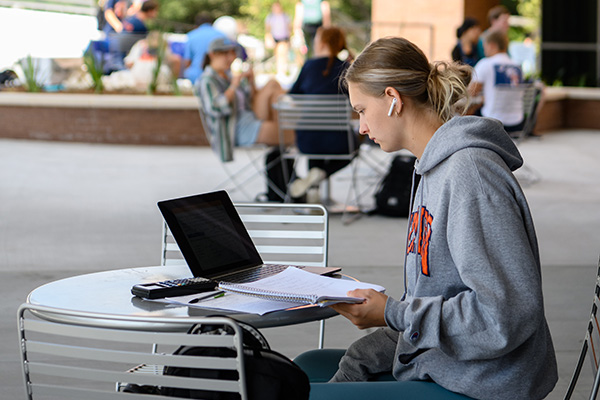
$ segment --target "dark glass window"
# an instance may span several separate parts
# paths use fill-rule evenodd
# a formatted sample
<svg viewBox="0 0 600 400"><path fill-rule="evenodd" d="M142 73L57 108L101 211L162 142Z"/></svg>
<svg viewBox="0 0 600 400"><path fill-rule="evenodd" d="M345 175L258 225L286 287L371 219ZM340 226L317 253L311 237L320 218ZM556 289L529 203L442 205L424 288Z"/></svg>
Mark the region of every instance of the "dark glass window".
<svg viewBox="0 0 600 400"><path fill-rule="evenodd" d="M551 85L558 82L565 86L598 86L599 67L597 63L598 1L569 2L561 0L544 0L542 6L542 49L541 53L542 77L547 84Z"/></svg>
<svg viewBox="0 0 600 400"><path fill-rule="evenodd" d="M542 77L546 84L551 85L558 81L564 86L585 86L592 87L598 85L596 73L597 67L596 52L587 51L542 50Z"/></svg>
<svg viewBox="0 0 600 400"><path fill-rule="evenodd" d="M597 39L597 1L580 1L576 2L559 0L545 0L542 6L542 37L544 42L564 42L595 43Z"/></svg>

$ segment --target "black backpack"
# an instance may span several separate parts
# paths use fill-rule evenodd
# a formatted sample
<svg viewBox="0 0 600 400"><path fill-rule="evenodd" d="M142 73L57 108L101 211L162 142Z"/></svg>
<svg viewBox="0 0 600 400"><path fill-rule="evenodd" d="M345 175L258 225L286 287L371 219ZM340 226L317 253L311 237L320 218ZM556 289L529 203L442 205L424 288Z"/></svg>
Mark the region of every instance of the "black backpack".
<svg viewBox="0 0 600 400"><path fill-rule="evenodd" d="M380 182L375 193L375 208L372 213L395 217L408 217L410 205L412 178L416 157L405 155L397 155L393 159L387 173ZM415 175L415 190L420 179L420 175Z"/></svg>
<svg viewBox="0 0 600 400"><path fill-rule="evenodd" d="M236 321L243 331L244 359L248 396L250 400L305 400L309 398L310 386L308 378L304 371L288 358L278 352L271 350L265 337L255 328L248 324ZM202 378L226 378L236 379L235 372L228 371L173 367L165 367L163 374L168 375ZM163 387L160 391L162 395L186 398L214 400L240 399L239 395L225 392L215 393L208 393L204 391L167 388ZM191 356L200 355L218 355L224 357L233 357L237 354L233 348L211 348L183 346L176 350L175 354L183 354ZM195 325L190 329L189 334L218 334L230 333L231 328L220 325Z"/></svg>

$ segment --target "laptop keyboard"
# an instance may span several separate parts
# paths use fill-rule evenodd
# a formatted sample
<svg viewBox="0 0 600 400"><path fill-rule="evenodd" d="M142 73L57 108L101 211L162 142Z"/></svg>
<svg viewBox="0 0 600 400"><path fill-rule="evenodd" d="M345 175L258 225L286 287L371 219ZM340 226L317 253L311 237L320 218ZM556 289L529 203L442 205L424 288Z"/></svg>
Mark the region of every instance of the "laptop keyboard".
<svg viewBox="0 0 600 400"><path fill-rule="evenodd" d="M246 283L251 282L270 276L274 275L286 269L290 265L272 264L264 264L260 266L228 275L220 277L217 280L229 282L234 283ZM302 266L293 266L301 269L305 267Z"/></svg>

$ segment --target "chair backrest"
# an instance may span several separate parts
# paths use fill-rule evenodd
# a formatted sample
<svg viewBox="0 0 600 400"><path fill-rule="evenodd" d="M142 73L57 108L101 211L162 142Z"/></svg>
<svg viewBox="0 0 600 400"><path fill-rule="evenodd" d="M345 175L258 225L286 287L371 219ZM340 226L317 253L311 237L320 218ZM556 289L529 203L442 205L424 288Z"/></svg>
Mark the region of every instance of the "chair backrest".
<svg viewBox="0 0 600 400"><path fill-rule="evenodd" d="M346 95L283 95L277 102L274 107L277 112L280 138L280 143L284 143L284 130L322 131L346 131L348 134L348 153L353 153L355 149L353 144L354 131L352 123L352 108Z"/></svg>
<svg viewBox="0 0 600 400"><path fill-rule="evenodd" d="M137 395L115 391L117 382L219 392L239 393L242 399L247 399L246 382L243 359L243 340L241 327L227 318L164 318L122 317L71 311L27 304L23 304L19 309L18 316L22 367L28 399L65 399L108 400L140 398L150 399L163 396L147 394ZM140 364L155 365L162 371L162 366L171 366L215 369L233 372L238 378L233 380L188 378L149 373L135 373L131 367ZM207 355L191 357L171 353L181 345L227 348L236 349L235 356L231 358L217 357ZM232 328L232 335L189 335L186 330L195 323L227 325ZM152 352L157 344L163 353ZM77 319L77 324L70 324L63 321Z"/></svg>
<svg viewBox="0 0 600 400"><path fill-rule="evenodd" d="M541 83L531 85L524 94L523 101L523 106L525 117L523 129L518 139L518 140L522 140L533 133L537 120L537 118L540 107L543 94L543 87Z"/></svg>
<svg viewBox="0 0 600 400"><path fill-rule="evenodd" d="M206 113L204 111L201 98L199 98L199 114L201 122L201 124L207 140L212 147L213 145L213 136L211 132L211 129L209 125L206 117Z"/></svg>
<svg viewBox="0 0 600 400"><path fill-rule="evenodd" d="M314 204L247 203L236 203L235 206L259 253L265 263L298 264L310 266L327 266L328 259L328 241L329 223L328 212L322 205ZM185 264L183 257L168 227L163 223L163 240L161 265Z"/></svg>
<svg viewBox="0 0 600 400"><path fill-rule="evenodd" d="M523 112L524 108L523 102L525 93L532 85L530 84L496 84L494 88L495 95L493 100L492 109L496 112L500 112L504 114L512 113L517 114Z"/></svg>
<svg viewBox="0 0 600 400"><path fill-rule="evenodd" d="M582 347L579 358L564 399L569 400L574 392L585 393L586 398L592 400L597 398L600 385L600 371L599 367L600 359L600 322L597 315L600 304L600 260L599 260L595 287L590 316L586 329ZM581 375L582 369L585 362L586 355L590 363L591 375L584 383Z"/></svg>
<svg viewBox="0 0 600 400"><path fill-rule="evenodd" d="M202 127L206 138L212 149L217 155L221 161L229 161L233 160L233 155L226 152L228 151L227 147L220 143L218 139L212 130L207 118L202 101L202 97L198 96L199 105L198 109Z"/></svg>
<svg viewBox="0 0 600 400"><path fill-rule="evenodd" d="M501 84L495 86L496 92L493 109L501 111L503 113L522 113L524 117L523 124L523 129L514 136L518 142L523 139L532 132L536 121L539 102L539 97L541 94L541 89L538 85L531 83L517 84L519 85Z"/></svg>

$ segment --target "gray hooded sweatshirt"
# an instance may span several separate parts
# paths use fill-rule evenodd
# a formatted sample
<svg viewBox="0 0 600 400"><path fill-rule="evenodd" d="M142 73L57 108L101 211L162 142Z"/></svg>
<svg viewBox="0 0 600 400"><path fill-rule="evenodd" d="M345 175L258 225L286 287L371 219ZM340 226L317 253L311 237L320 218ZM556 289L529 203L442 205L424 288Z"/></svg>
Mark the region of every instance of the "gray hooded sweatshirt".
<svg viewBox="0 0 600 400"><path fill-rule="evenodd" d="M447 389L478 399L542 399L552 390L557 380L557 368L554 349L544 313L538 245L531 215L524 195L512 172L522 165L522 158L500 122L482 117L455 117L437 130L414 169L422 178L415 194L409 225L405 265L406 292L402 300L388 299L385 310L386 327L354 343L344 357L335 380L363 380L375 373L391 369L396 380L432 380Z"/></svg>

